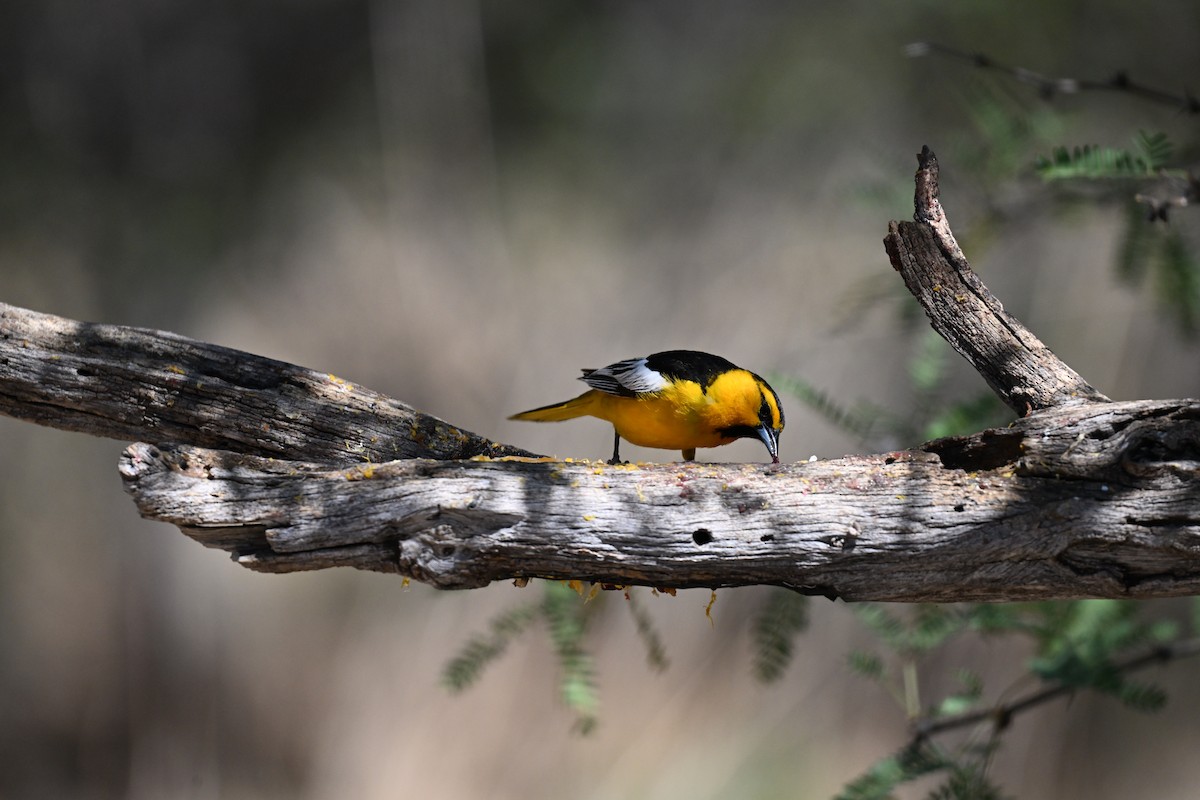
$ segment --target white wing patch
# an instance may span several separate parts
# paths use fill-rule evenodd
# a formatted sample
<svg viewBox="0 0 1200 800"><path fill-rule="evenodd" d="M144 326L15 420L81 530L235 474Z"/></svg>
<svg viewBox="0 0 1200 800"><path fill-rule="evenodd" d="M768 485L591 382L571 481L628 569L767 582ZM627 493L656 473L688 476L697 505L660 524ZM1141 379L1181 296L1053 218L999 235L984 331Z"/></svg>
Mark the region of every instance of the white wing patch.
<svg viewBox="0 0 1200 800"><path fill-rule="evenodd" d="M667 381L663 375L647 366L647 358L625 360L587 373L579 379L600 391L615 395L625 395L658 392L667 387Z"/></svg>

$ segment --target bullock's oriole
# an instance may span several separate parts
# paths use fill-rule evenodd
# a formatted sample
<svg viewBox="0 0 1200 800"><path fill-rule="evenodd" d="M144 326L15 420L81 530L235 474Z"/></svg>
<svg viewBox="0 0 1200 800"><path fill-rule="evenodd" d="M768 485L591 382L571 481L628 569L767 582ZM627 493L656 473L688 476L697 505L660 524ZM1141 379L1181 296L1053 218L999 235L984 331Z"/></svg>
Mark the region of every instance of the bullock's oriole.
<svg viewBox="0 0 1200 800"><path fill-rule="evenodd" d="M574 399L516 414L509 419L545 422L554 422L590 415L613 423L615 431L612 463L619 463L620 439L645 447L681 450L684 460L694 460L696 448L726 445L740 438L759 438L765 445L774 463L778 463L778 438L784 426L784 416L778 395L761 377L715 355L691 350L673 350L615 363L600 369L584 369L580 379L593 388Z"/></svg>

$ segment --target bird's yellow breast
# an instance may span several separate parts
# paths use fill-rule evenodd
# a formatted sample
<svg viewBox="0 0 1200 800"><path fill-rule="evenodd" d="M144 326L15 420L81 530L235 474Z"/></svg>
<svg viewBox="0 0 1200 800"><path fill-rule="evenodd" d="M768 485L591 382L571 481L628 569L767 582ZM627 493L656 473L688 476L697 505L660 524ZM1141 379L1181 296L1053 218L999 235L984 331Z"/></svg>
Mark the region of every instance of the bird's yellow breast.
<svg viewBox="0 0 1200 800"><path fill-rule="evenodd" d="M592 414L612 423L621 438L639 446L679 450L713 447L731 443L736 439L719 431L738 425L756 425L762 396L752 375L741 369L720 376L704 390L697 381L675 380L661 391L630 397L594 392Z"/></svg>

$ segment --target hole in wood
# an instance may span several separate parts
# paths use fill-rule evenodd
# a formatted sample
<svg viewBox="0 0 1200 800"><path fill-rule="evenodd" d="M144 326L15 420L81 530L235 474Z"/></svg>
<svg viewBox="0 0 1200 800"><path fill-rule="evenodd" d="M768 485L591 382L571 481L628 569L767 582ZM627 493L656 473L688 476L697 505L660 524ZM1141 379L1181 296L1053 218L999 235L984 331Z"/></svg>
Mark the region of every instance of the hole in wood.
<svg viewBox="0 0 1200 800"><path fill-rule="evenodd" d="M1023 432L992 429L970 437L954 437L935 440L922 446L927 451L936 454L945 468L969 471L993 469L1015 463L1022 455Z"/></svg>

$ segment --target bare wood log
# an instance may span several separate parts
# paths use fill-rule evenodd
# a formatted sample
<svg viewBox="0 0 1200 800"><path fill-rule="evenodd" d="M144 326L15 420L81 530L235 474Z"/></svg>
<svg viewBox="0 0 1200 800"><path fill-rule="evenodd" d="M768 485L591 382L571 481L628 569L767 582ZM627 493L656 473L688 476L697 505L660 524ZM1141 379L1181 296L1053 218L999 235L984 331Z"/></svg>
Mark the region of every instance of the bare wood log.
<svg viewBox="0 0 1200 800"><path fill-rule="evenodd" d="M1108 399L1079 376L1019 321L1010 315L971 269L950 228L939 199L938 161L927 146L920 155L916 177L914 222L891 222L884 244L892 264L926 312L933 328L967 359L1005 403L1020 415L1064 404L1082 402L1102 402Z"/></svg>
<svg viewBox="0 0 1200 800"><path fill-rule="evenodd" d="M845 598L930 601L1167 596L1200 592L1200 400L1109 403L1004 310L963 259L939 205L936 160L926 149L918 172L915 223L892 223L886 245L892 261L937 328L1024 418L1008 428L928 443L917 450L791 466L671 465L628 467L523 459L370 463L395 457L429 456L435 459L523 455L329 375L159 332L75 322L0 305L0 412L68 429L182 445L132 445L122 457L121 472L143 515L173 523L202 543L228 550L249 569L280 572L343 566L394 572L448 588L466 588L509 577L581 578L607 583L713 587L763 583Z"/></svg>
<svg viewBox="0 0 1200 800"><path fill-rule="evenodd" d="M0 413L45 425L129 441L180 442L238 452L338 463L417 457L454 458L534 454L465 431L383 395L332 375L165 332L121 326L80 322L0 303Z"/></svg>
<svg viewBox="0 0 1200 800"><path fill-rule="evenodd" d="M130 446L122 458L121 473L143 516L175 524L199 542L231 551L243 566L271 573L345 565L396 573L446 588L473 588L501 578L538 577L675 587L769 584L851 600L940 601L1169 596L1200 593L1200 401L1141 401L1064 407L1035 413L1006 428L929 443L919 450L785 466L697 464L630 466L538 460L410 461L336 469L181 447Z"/></svg>

